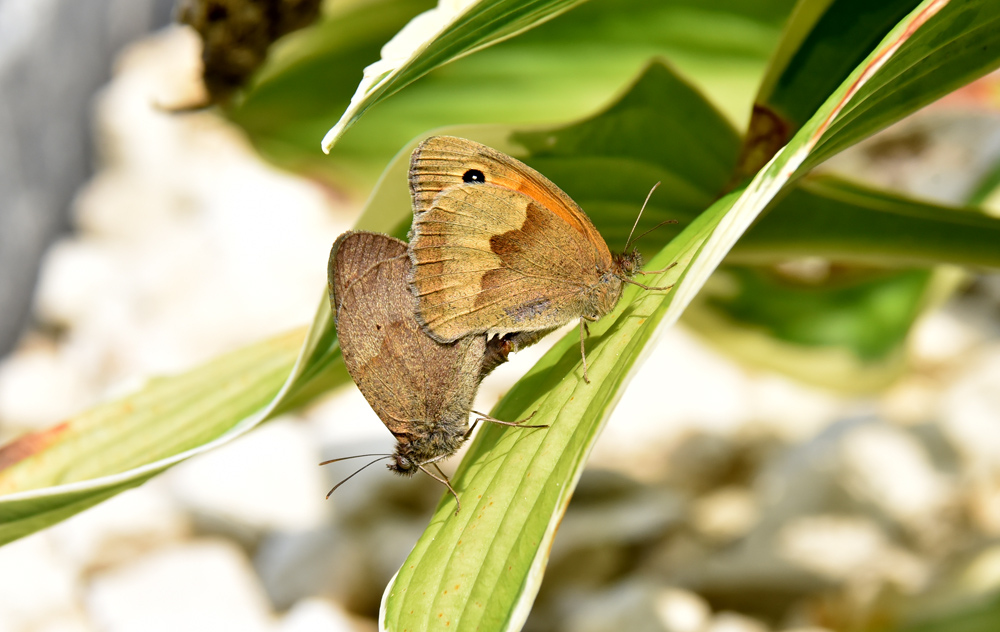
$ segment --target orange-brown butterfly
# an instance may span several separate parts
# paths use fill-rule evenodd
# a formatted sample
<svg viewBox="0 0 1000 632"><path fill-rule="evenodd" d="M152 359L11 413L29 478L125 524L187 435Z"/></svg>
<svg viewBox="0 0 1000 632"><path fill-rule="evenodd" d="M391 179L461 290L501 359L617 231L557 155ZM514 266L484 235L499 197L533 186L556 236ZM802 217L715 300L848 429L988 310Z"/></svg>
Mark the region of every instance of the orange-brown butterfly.
<svg viewBox="0 0 1000 632"><path fill-rule="evenodd" d="M330 296L339 342L347 369L372 408L398 441L393 455L359 455L380 457L368 465L389 457L388 469L409 477L419 470L442 482L458 501L458 496L436 462L453 454L471 434L468 420L475 394L483 377L507 359L507 354L534 341L528 335L500 337L489 340L482 334L469 335L447 344L437 342L422 330L414 315L415 301L406 283L410 268L406 243L383 234L350 231L338 237L331 250L328 272ZM477 413L479 420L527 428L547 427L505 422ZM431 473L426 467L433 466L440 476Z"/></svg>
<svg viewBox="0 0 1000 632"><path fill-rule="evenodd" d="M648 290L666 290L670 287L649 287L631 279L636 274L653 274L665 271L641 272L642 257L635 249L612 256L603 238L581 208L551 181L521 162L482 144L456 137L440 136L427 139L412 152L409 179L414 210L409 252L413 266L409 281L417 302L417 316L427 332L437 341L452 342L470 334L503 335L515 332L548 331L579 318L584 377L589 383L584 346L585 321L596 321L613 310L621 297L623 284L630 283Z"/></svg>

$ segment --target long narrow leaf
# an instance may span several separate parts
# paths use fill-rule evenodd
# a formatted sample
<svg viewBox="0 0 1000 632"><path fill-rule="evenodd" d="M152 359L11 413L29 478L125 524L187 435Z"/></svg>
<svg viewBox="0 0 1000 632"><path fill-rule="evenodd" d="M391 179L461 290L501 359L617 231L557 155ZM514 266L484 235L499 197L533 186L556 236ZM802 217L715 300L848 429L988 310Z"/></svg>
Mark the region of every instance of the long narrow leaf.
<svg viewBox="0 0 1000 632"><path fill-rule="evenodd" d="M560 14L584 0L474 0L470 2L440 2L438 7L419 15L382 48L381 59L364 69L364 77L344 114L322 141L323 151L328 152L349 126L377 101L392 94L435 68L448 62L514 36Z"/></svg>
<svg viewBox="0 0 1000 632"><path fill-rule="evenodd" d="M221 357L192 371L176 376L155 379L135 394L104 404L43 432L27 435L0 449L0 545L45 528L143 482L179 462L233 440L262 422L348 380L324 300L309 332L300 329Z"/></svg>
<svg viewBox="0 0 1000 632"><path fill-rule="evenodd" d="M547 431L486 428L475 441L455 478L455 487L466 501L462 513L454 515L454 499L444 498L425 533L385 592L381 614L381 627L393 630L463 629L516 630L522 625L539 586L555 531L596 436L650 341L655 339L658 328L675 321L746 229L783 188L801 174L803 164L836 119L874 77L883 88L889 83L878 72L900 51L914 56L927 40L910 40L948 4L940 0L927 0L897 25L793 139L746 188L715 203L649 263L655 267L677 260L678 266L654 283L665 283L680 275L676 289L667 295L627 292L617 310L596 326L588 353L593 384L583 384L573 333L559 342L498 406L493 415L511 420L537 409L536 419L552 425ZM963 76L970 81L986 67L983 63Z"/></svg>

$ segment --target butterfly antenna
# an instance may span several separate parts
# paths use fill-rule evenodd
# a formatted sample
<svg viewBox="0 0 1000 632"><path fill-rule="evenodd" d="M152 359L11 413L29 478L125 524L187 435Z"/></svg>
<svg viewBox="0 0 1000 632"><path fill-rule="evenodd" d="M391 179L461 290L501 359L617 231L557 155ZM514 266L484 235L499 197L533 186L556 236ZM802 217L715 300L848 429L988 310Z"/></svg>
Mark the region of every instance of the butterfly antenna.
<svg viewBox="0 0 1000 632"><path fill-rule="evenodd" d="M643 238L643 237L664 225L671 224L677 224L679 220L673 219L669 219L662 221L655 226L645 231L637 237L635 241L637 242Z"/></svg>
<svg viewBox="0 0 1000 632"><path fill-rule="evenodd" d="M321 462L320 466L332 463L353 459L357 458L370 457L378 457L387 458L393 456L390 454L363 454L359 455L356 455L345 457L338 458Z"/></svg>
<svg viewBox="0 0 1000 632"><path fill-rule="evenodd" d="M393 455L382 455L360 468L352 474L338 483L330 490L326 496L326 499L329 499L333 492L349 480L365 469L378 462L387 458L389 458ZM346 458L324 462L327 463L348 459L356 457L344 457ZM373 456L371 455L357 455L360 456Z"/></svg>
<svg viewBox="0 0 1000 632"><path fill-rule="evenodd" d="M632 237L646 206L654 191L660 186L661 182L657 182L650 190L638 214L627 241L624 250L627 252L632 241Z"/></svg>

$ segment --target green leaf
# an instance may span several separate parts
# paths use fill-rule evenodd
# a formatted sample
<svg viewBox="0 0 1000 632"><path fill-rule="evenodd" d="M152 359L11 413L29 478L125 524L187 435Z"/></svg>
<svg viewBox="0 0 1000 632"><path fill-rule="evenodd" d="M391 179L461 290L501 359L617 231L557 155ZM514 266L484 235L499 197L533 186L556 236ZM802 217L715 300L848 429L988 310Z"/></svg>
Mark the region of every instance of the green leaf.
<svg viewBox="0 0 1000 632"><path fill-rule="evenodd" d="M830 175L803 179L772 207L765 217L751 228L732 251L731 262L763 264L804 257L821 257L841 263L894 267L955 264L976 268L1000 268L1000 219L989 217L973 209L947 207L861 186Z"/></svg>
<svg viewBox="0 0 1000 632"><path fill-rule="evenodd" d="M913 270L908 267L955 263L973 267L1000 267L1000 221L969 209L943 207L859 186L828 175L802 179L738 242L726 260L724 279L709 285L685 316L685 322L719 347L747 363L791 374L799 380L852 392L872 392L885 386L906 368L904 345L911 326L922 312L955 288L955 272ZM776 267L735 266L736 261L761 266L782 264ZM799 262L790 269L788 259Z"/></svg>
<svg viewBox="0 0 1000 632"><path fill-rule="evenodd" d="M900 273L883 270L864 271L853 268L833 272L821 285L798 281L769 270L744 267L724 267L736 287L735 293L709 297L708 303L745 325L764 328L777 339L804 346L851 348L862 361L882 360L887 354L894 352L905 338L919 310L930 275L928 270L912 270Z"/></svg>
<svg viewBox="0 0 1000 632"><path fill-rule="evenodd" d="M685 283L677 288L678 297L672 308L681 310L693 300L695 295L736 242L778 194L815 164L864 137L862 130L872 133L929 102L927 94L943 95L940 84L945 83L953 89L980 76L1000 63L995 47L980 51L983 41L1000 34L985 35L981 26L1000 16L1000 5L983 0L925 0L890 32L878 47L852 73L790 141L751 182L705 247L703 254L692 266ZM938 83L921 83L914 68L919 65L926 76L932 76ZM944 65L955 73L945 76L938 72ZM911 89L920 84L923 91Z"/></svg>
<svg viewBox="0 0 1000 632"><path fill-rule="evenodd" d="M564 511L593 441L644 348L662 319L673 294L637 292L628 289L616 311L592 326L587 351L591 384L581 382L579 339L575 332L557 343L503 400L494 413L502 419L520 419L535 411L552 425L546 430L504 432L498 425L481 429L453 481L464 501L461 514L454 516L454 502L444 502L385 595L383 627L418 630L448 624L457 629L515 629L523 622L541 576L544 555L555 529L554 519ZM720 200L698 216L695 209L710 204L731 170L740 143L734 131L700 94L661 63L653 63L622 98L599 115L557 131L508 133L505 144L491 143L506 150L517 149L534 166L541 168L588 209L599 208L605 226L619 223L622 243L648 187L660 178L665 184L653 199L668 205L653 212L658 215L682 211L687 214L682 233L648 264L655 269L677 260L679 265L650 283L667 285L677 278L735 197ZM663 242L666 235L655 232L649 241Z"/></svg>
<svg viewBox="0 0 1000 632"><path fill-rule="evenodd" d="M815 136L816 144L801 169L808 169L967 83L1000 67L1000 3L983 0L958 0L930 2L925 0L903 23L907 30L896 29L863 67L865 73L856 73L843 93L844 101L834 116L820 123ZM886 47L886 43L903 45L899 50Z"/></svg>
<svg viewBox="0 0 1000 632"><path fill-rule="evenodd" d="M317 142L334 118L347 107L365 64L377 58L382 45L416 15L433 7L435 0L367 0L363 2L337 2L311 27L282 38L273 46L265 65L225 114L247 132L258 150L269 159L289 169L311 174L320 174L344 188L349 188L357 177L370 179L368 163L376 159L376 170L380 172L386 161L384 152L394 153L412 134L400 139L388 150L377 137L377 147L371 147L371 143L359 147L345 159L335 161L333 165L318 149Z"/></svg>
<svg viewBox="0 0 1000 632"><path fill-rule="evenodd" d="M1000 189L1000 162L997 162L980 178L969 197L967 201L970 205L980 207L987 203Z"/></svg>
<svg viewBox="0 0 1000 632"><path fill-rule="evenodd" d="M756 98L740 162L740 174L746 177L756 173L801 127L833 91L899 21L917 5L917 0L887 0L880 2L861 0L801 0L787 23Z"/></svg>
<svg viewBox="0 0 1000 632"><path fill-rule="evenodd" d="M654 268L676 260L677 266L651 283L667 283L677 278L675 290L665 295L628 290L615 311L595 326L588 351L592 384L582 383L575 333L560 340L492 412L495 417L514 420L537 409L535 420L552 426L539 432L487 427L475 440L454 478L454 485L466 502L462 513L454 515L454 500L445 496L427 530L385 592L381 614L382 629L424 630L454 625L457 629L512 630L522 625L539 586L554 534L593 442L647 343L659 328L675 321L739 238L778 193L800 175L817 142L830 138L829 125L855 106L858 93L872 82L877 89L865 89L865 97L879 97L892 82L881 73L897 55L915 56L933 44L915 36L926 26L935 26L938 13L950 22L954 16L941 1L927 0L903 20L834 93L786 147L743 189L719 200L693 222L649 263ZM622 141L623 145L650 143L645 136ZM661 104L661 117L670 118L670 102ZM985 64L965 74L964 81L972 80ZM896 112L907 110L899 102ZM974 27L966 33L975 38Z"/></svg>
<svg viewBox="0 0 1000 632"><path fill-rule="evenodd" d="M189 372L177 376L154 379L136 393L102 405L43 432L30 434L0 448L0 545L54 524L129 488L138 486L153 476L190 457L231 441L260 423L304 403L347 380L325 299L309 332L300 329L223 356Z"/></svg>
<svg viewBox="0 0 1000 632"><path fill-rule="evenodd" d="M377 101L392 94L413 81L447 62L504 40L554 17L578 4L584 0L478 0L459 9L443 3L417 17L383 47L381 59L365 68L364 76L346 111L324 138L322 144L324 151L328 152L349 126Z"/></svg>
<svg viewBox="0 0 1000 632"><path fill-rule="evenodd" d="M360 78L359 59L374 61L378 55L363 56L359 45L336 47L317 35L303 40L295 58L269 71L229 116L244 128L266 156L285 166L329 179L341 187L365 193L398 149L418 135L443 126L483 124L534 125L541 121L564 121L582 117L598 109L655 55L666 56L718 104L731 120L744 121L759 78L780 31L780 25L793 3L787 0L748 3L737 0L592 0L519 36L437 68L390 98L381 97L335 146L328 158L317 151L316 140L345 109L354 85L346 85L345 77ZM315 28L331 37L345 30L367 32L364 19L371 20L371 12L359 20L347 12ZM364 42L376 51L384 40Z"/></svg>
<svg viewBox="0 0 1000 632"><path fill-rule="evenodd" d="M382 629L417 630L452 626L456 629L517 630L523 624L539 586L551 542L601 426L609 416L640 355L664 319L671 297L629 289L614 312L592 326L587 352L591 385L582 382L578 334L564 336L518 383L491 414L501 419L521 419L533 412L551 426L547 429L528 431L490 426L482 429L452 480L465 503L457 516L453 499L441 503L429 526L385 592L381 617ZM684 230L650 265L662 267L674 261L679 265L654 281L667 284L676 280L735 198L733 194L717 202Z"/></svg>
<svg viewBox="0 0 1000 632"><path fill-rule="evenodd" d="M919 617L909 616L913 621L889 628L896 632L994 632L1000 622L1000 595L994 593L971 599L967 597L962 605L943 612L939 611L931 615L925 613ZM879 626L875 629L879 632L887 632L885 627Z"/></svg>

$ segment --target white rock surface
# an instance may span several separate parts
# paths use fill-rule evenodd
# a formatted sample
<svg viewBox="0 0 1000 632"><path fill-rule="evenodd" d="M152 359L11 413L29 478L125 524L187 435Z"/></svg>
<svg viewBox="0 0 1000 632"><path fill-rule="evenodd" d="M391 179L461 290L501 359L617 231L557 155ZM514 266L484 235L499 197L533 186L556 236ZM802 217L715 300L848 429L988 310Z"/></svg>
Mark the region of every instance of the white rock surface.
<svg viewBox="0 0 1000 632"><path fill-rule="evenodd" d="M658 481L668 464L663 457L691 433L698 432L734 436L751 427L756 431L793 439L805 438L833 419L844 406L837 399L817 390L799 385L782 376L748 373L680 326L665 332L627 388L604 429L589 461L596 467L618 470L644 481Z"/></svg>
<svg viewBox="0 0 1000 632"><path fill-rule="evenodd" d="M319 465L319 451L306 426L290 418L270 422L225 446L184 462L166 474L165 478L178 500L190 510L256 530L307 530L321 525L327 510L325 481Z"/></svg>
<svg viewBox="0 0 1000 632"><path fill-rule="evenodd" d="M86 598L87 608L96 627L106 632L217 632L221 630L239 630L243 632L265 632L272 628L272 617L263 591L256 582L246 557L236 546L220 540L196 540L187 544L167 547L139 560L95 575L88 589Z"/></svg>
<svg viewBox="0 0 1000 632"><path fill-rule="evenodd" d="M664 627L667 632L701 632L706 628L711 616L711 609L705 600L695 593L677 588L668 588L659 592L654 599L654 607Z"/></svg>
<svg viewBox="0 0 1000 632"><path fill-rule="evenodd" d="M48 531L54 546L61 556L75 567L89 572L129 560L169 543L177 542L190 536L190 522L188 517L170 496L161 478L122 493L65 521L54 526Z"/></svg>
<svg viewBox="0 0 1000 632"><path fill-rule="evenodd" d="M768 627L756 619L732 612L723 612L714 617L706 629L706 632L767 632Z"/></svg>
<svg viewBox="0 0 1000 632"><path fill-rule="evenodd" d="M662 605L658 599L662 587L646 581L636 580L626 580L593 594L575 595L573 599L569 599L564 618L560 622L563 628L577 632L609 632L617 630L627 630L637 632L665 632L669 630L662 618Z"/></svg>
<svg viewBox="0 0 1000 632"><path fill-rule="evenodd" d="M844 481L857 496L876 504L905 526L920 530L930 528L941 519L951 500L953 492L950 482L934 468L926 451L913 437L900 430L884 425L866 425L850 431L842 440L841 453L845 468Z"/></svg>
<svg viewBox="0 0 1000 632"><path fill-rule="evenodd" d="M926 586L929 570L919 558L892 544L877 524L865 517L826 515L800 518L788 524L778 535L778 552L783 558L829 579L844 582L888 581L910 593Z"/></svg>
<svg viewBox="0 0 1000 632"><path fill-rule="evenodd" d="M75 213L82 233L57 245L42 270L36 308L42 319L69 327L66 343L78 372L100 384L113 385L132 376L182 370L226 351L309 321L324 294L326 261L331 241L350 224L352 214L314 183L266 165L236 129L211 112L172 114L159 105L184 102L197 85L198 44L185 29L172 29L133 46L121 59L117 74L97 105L98 139L106 165L79 198Z"/></svg>
<svg viewBox="0 0 1000 632"><path fill-rule="evenodd" d="M56 627L61 621L73 626L80 622L81 612L80 601L82 581L77 570L69 560L60 555L48 533L39 533L0 547L0 628L7 632L27 632L46 627Z"/></svg>
<svg viewBox="0 0 1000 632"><path fill-rule="evenodd" d="M35 339L21 346L0 363L0 418L3 422L2 432L9 437L25 431L40 430L55 424L94 402L95 397L93 385L74 365L67 351L48 341Z"/></svg>
<svg viewBox="0 0 1000 632"><path fill-rule="evenodd" d="M1000 467L1000 346L995 343L984 348L969 361L962 374L948 390L942 403L942 423L944 432L973 467L991 469Z"/></svg>
<svg viewBox="0 0 1000 632"><path fill-rule="evenodd" d="M711 492L698 499L692 508L691 520L695 528L706 536L722 541L735 539L747 533L759 518L759 507L756 498L749 490L735 487L726 487Z"/></svg>
<svg viewBox="0 0 1000 632"><path fill-rule="evenodd" d="M316 598L310 598L298 602L274 627L274 632L359 632L359 628L349 616L337 605L327 600Z"/></svg>

